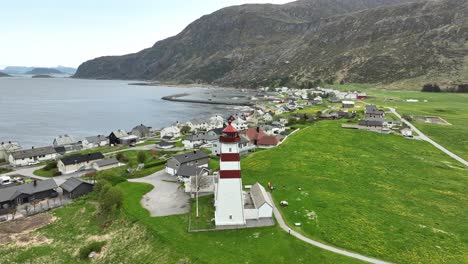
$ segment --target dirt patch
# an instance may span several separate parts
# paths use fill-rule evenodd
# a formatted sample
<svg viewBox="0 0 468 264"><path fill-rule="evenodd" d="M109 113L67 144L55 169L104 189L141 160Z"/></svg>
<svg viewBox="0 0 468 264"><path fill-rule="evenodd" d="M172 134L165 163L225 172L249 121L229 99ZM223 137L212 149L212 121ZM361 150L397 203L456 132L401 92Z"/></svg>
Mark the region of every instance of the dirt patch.
<svg viewBox="0 0 468 264"><path fill-rule="evenodd" d="M38 235L30 235L31 232L49 224L55 221L57 219L48 213L44 213L36 215L30 217L22 218L4 223L0 225L0 245L10 243L14 243L18 246L21 246L33 244L37 244L50 243L51 241L45 237Z"/></svg>
<svg viewBox="0 0 468 264"><path fill-rule="evenodd" d="M445 125L452 125L449 123L445 120L440 117L434 116L414 116L413 118L417 121L422 122L434 124Z"/></svg>

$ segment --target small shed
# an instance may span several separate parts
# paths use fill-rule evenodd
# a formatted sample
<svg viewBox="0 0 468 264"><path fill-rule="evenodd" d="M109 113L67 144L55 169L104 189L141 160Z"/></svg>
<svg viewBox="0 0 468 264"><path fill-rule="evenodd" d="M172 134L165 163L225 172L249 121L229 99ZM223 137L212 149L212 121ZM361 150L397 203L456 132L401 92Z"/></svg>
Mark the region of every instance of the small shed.
<svg viewBox="0 0 468 264"><path fill-rule="evenodd" d="M70 178L61 185L60 186L63 190L63 195L69 198L74 199L87 194L91 192L92 191L94 186L92 183L82 180L78 178L73 177L71 178Z"/></svg>
<svg viewBox="0 0 468 264"><path fill-rule="evenodd" d="M342 108L354 108L355 106L355 102L353 101L342 101Z"/></svg>
<svg viewBox="0 0 468 264"><path fill-rule="evenodd" d="M100 160L98 161L93 164L93 168L98 171L105 170L121 166L122 164L115 158L108 158L110 159L106 159Z"/></svg>

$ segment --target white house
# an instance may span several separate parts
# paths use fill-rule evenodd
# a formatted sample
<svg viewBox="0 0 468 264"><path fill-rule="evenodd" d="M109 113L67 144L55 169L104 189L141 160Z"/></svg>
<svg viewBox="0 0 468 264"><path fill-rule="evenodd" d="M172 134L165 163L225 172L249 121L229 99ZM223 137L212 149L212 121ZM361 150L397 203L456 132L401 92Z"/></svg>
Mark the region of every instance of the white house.
<svg viewBox="0 0 468 264"><path fill-rule="evenodd" d="M266 122L270 122L273 121L273 116L269 113L265 113L263 116L263 120Z"/></svg>
<svg viewBox="0 0 468 264"><path fill-rule="evenodd" d="M355 106L355 102L353 101L342 101L342 108L354 108Z"/></svg>
<svg viewBox="0 0 468 264"><path fill-rule="evenodd" d="M192 131L205 130L207 130L209 126L207 122L203 120L195 119L188 121L184 124L190 127Z"/></svg>
<svg viewBox="0 0 468 264"><path fill-rule="evenodd" d="M64 135L60 135L54 139L53 144L54 147L63 146L67 146L72 145L77 143L72 137L66 134Z"/></svg>
<svg viewBox="0 0 468 264"><path fill-rule="evenodd" d="M23 149L22 148L18 142L14 142L10 141L8 142L1 142L0 145L0 160L8 160L9 153L16 151Z"/></svg>
<svg viewBox="0 0 468 264"><path fill-rule="evenodd" d="M24 166L36 164L43 161L54 160L60 155L56 151L53 146L46 146L48 147L34 148L29 149L25 150L20 150L12 152L9 155L8 162L13 166Z"/></svg>
<svg viewBox="0 0 468 264"><path fill-rule="evenodd" d="M208 123L208 129L212 129L221 128L224 126L224 119L223 117L219 115L215 115L215 116L210 117Z"/></svg>
<svg viewBox="0 0 468 264"><path fill-rule="evenodd" d="M176 126L172 126L164 128L160 131L160 137L163 138L167 137L168 138L176 138L181 136L181 134L180 129Z"/></svg>
<svg viewBox="0 0 468 264"><path fill-rule="evenodd" d="M106 136L100 135L96 135L98 136L85 137L83 141L82 142L83 149L87 149L92 148L109 145L109 140Z"/></svg>
<svg viewBox="0 0 468 264"><path fill-rule="evenodd" d="M93 168L94 163L100 160L104 159L103 153L97 152L95 153L83 154L79 154L66 157L60 159L57 163L57 167L59 171L63 174L69 174L78 171L88 170Z"/></svg>
<svg viewBox="0 0 468 264"><path fill-rule="evenodd" d="M251 187L250 192L245 194L245 204L244 213L246 220L253 219L257 220L263 218L272 218L273 212L273 203L271 200L264 187L257 182Z"/></svg>
<svg viewBox="0 0 468 264"><path fill-rule="evenodd" d="M247 129L248 127L247 121L239 117L238 117L232 121L232 126L234 126L236 130L240 131L243 130Z"/></svg>

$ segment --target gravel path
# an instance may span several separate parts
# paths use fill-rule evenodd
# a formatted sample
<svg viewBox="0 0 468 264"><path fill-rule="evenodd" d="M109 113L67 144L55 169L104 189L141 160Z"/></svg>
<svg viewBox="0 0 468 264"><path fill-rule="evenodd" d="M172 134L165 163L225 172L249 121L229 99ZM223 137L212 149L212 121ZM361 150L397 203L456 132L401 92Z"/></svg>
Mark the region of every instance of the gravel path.
<svg viewBox="0 0 468 264"><path fill-rule="evenodd" d="M143 196L141 202L142 206L148 210L153 217L166 216L171 215L184 214L189 212L189 195L185 193L179 182L177 182L177 178L168 174L163 170L162 170L143 178L133 179L128 180L131 182L138 182L152 184L155 188Z"/></svg>
<svg viewBox="0 0 468 264"><path fill-rule="evenodd" d="M424 134L408 121L401 117L394 108L389 108L391 112L397 116L400 120L411 128L411 129L419 134L419 138L428 142L448 155L466 166L468 166L468 162L464 160L464 159L453 153L434 141Z"/></svg>

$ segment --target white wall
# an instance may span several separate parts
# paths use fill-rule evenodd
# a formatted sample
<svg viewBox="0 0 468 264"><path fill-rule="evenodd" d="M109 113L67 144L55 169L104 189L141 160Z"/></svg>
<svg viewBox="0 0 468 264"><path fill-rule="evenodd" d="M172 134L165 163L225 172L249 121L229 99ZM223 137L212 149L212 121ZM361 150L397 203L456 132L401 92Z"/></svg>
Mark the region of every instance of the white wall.
<svg viewBox="0 0 468 264"><path fill-rule="evenodd" d="M244 212L244 205L242 187L242 181L239 177L238 179L219 179L216 190L215 196L215 221L216 225L245 225Z"/></svg>
<svg viewBox="0 0 468 264"><path fill-rule="evenodd" d="M271 218L273 213L273 208L271 206L266 203L259 208L258 209L258 217L261 218Z"/></svg>
<svg viewBox="0 0 468 264"><path fill-rule="evenodd" d="M45 155L45 157L37 157L37 159L32 158L28 158L15 160L12 155L9 155L9 161L12 166L26 166L36 162L39 162L51 160L55 160L58 156L59 155L55 153L53 154Z"/></svg>

